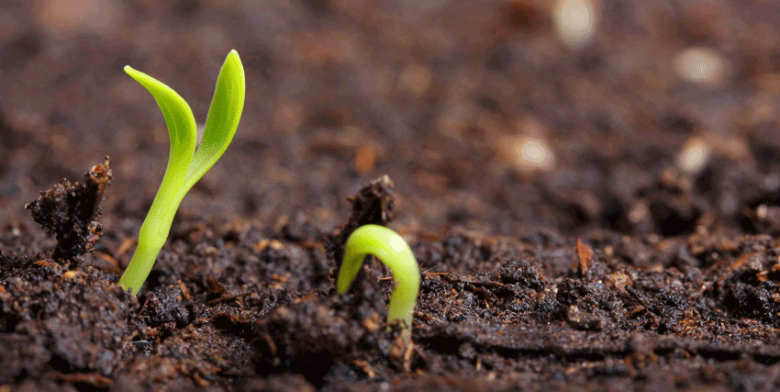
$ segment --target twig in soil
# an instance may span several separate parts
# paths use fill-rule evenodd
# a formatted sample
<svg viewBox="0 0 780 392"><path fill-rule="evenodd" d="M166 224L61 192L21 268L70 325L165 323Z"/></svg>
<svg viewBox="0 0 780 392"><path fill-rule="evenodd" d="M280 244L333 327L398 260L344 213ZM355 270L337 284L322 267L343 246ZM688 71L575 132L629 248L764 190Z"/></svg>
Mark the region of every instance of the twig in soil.
<svg viewBox="0 0 780 392"><path fill-rule="evenodd" d="M245 86L244 69L237 53L234 49L228 55L219 74L213 99L209 110L201 144L196 151L197 137L196 123L190 107L182 97L168 86L143 73L126 66L125 71L151 93L157 102L164 116L169 131L171 144L169 161L160 187L147 216L140 229L136 251L119 283L124 289L131 289L133 294L137 294L148 276L159 253L169 234L174 216L183 198L197 181L212 167L225 151L235 135L243 109L245 97Z"/></svg>
<svg viewBox="0 0 780 392"><path fill-rule="evenodd" d="M403 341L408 345L411 341L411 334L412 316L420 284L420 274L418 264L409 246L402 237L390 229L377 225L364 225L353 232L348 239L344 251L344 256L337 280L337 293L342 294L346 293L359 271L365 257L370 254L374 255L390 268L397 283L390 300L388 312L388 324L395 323L401 323Z"/></svg>

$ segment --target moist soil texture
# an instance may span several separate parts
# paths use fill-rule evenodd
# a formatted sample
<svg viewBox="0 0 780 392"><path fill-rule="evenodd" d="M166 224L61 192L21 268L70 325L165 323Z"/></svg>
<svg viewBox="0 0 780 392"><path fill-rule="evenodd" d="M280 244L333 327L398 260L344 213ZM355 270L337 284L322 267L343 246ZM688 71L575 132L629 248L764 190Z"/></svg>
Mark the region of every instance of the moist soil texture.
<svg viewBox="0 0 780 392"><path fill-rule="evenodd" d="M392 1L282 0L278 1L4 0L0 8L0 391L293 391L767 391L780 389L780 117L780 8L770 2L566 0ZM150 95L121 71L128 64L165 82L187 99L202 125L220 66L229 49L237 49L246 68L247 99L240 127L226 154L184 199L149 279L136 297L115 284L136 249L136 236L165 170L169 144L163 118ZM408 240L423 273L408 346L399 327L386 325L387 307L394 283L388 268L370 256L347 295L335 293L335 279L346 239L355 228L368 223L388 226ZM580 8L576 23L563 18Z"/></svg>

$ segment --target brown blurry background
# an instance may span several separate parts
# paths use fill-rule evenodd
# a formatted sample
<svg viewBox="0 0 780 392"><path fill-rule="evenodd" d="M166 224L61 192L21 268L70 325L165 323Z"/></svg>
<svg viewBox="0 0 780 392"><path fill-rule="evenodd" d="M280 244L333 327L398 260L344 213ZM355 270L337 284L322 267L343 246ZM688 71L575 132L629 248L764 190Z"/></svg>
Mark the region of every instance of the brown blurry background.
<svg viewBox="0 0 780 392"><path fill-rule="evenodd" d="M292 219L307 219L327 230L347 216L345 198L366 181L389 173L401 197L397 227L408 232L441 231L457 225L489 233L518 234L528 227L546 226L570 235L589 230L607 230L619 233L673 235L697 232L780 232L780 137L777 110L780 94L780 6L777 1L659 1L563 0L551 1L359 0L233 1L3 0L0 11L0 225L31 225L23 205L64 176L74 181L109 154L115 178L106 195L103 220L106 231L136 231L156 191L166 164L169 142L163 119L151 96L121 70L128 64L167 83L189 102L199 123L204 123L219 67L230 49L238 50L247 72L247 101L241 124L230 149L185 199L180 214L211 219L222 218L275 228Z"/></svg>

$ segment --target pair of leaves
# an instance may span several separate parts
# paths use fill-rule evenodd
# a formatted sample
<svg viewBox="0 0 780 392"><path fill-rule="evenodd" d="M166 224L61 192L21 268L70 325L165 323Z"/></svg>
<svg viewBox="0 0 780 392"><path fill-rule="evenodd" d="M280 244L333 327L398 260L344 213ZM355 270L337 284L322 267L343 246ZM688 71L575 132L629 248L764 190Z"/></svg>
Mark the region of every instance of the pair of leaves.
<svg viewBox="0 0 780 392"><path fill-rule="evenodd" d="M243 67L237 52L233 49L227 57L219 75L214 95L208 114L202 142L196 152L197 132L195 118L188 104L181 96L168 86L146 74L127 66L124 70L151 93L157 102L164 116L169 131L171 143L170 156L166 176L172 176L167 190L181 194L181 199L189 190L216 162L228 147L236 131L243 110L245 95L245 80ZM186 169L185 175L180 174ZM165 177L163 184L167 183Z"/></svg>
<svg viewBox="0 0 780 392"><path fill-rule="evenodd" d="M137 249L131 262L119 282L125 288L131 288L136 295L146 279L168 235L176 210L184 197L192 187L216 162L222 155L230 144L237 129L243 109L245 97L245 79L243 67L237 52L233 49L228 55L219 74L213 99L209 110L202 140L196 152L197 132L195 119L191 109L185 100L170 87L144 73L127 66L123 70L151 93L161 110L168 128L171 142L168 164L160 187L148 214L140 230Z"/></svg>

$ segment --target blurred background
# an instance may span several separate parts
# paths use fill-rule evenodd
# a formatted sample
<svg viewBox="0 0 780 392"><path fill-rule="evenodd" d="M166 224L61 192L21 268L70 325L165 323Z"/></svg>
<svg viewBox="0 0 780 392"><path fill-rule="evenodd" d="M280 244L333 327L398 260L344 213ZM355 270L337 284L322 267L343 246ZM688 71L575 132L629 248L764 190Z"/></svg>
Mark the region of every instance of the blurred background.
<svg viewBox="0 0 780 392"><path fill-rule="evenodd" d="M219 69L230 48L238 50L247 72L247 99L241 125L227 153L184 200L179 216L243 222L276 231L289 221L309 221L328 231L349 214L345 199L367 181L387 173L395 183L400 199L397 229L408 232L442 232L457 226L485 233L514 235L542 226L571 235L597 231L665 236L717 233L780 233L780 141L777 106L780 102L780 3L774 0L717 1L509 0L504 1L384 0L175 0L3 0L0 4L0 224L8 229L32 224L23 206L62 178L79 181L90 166L110 156L115 179L106 193L103 222L106 232L136 231L154 197L168 159L168 134L153 97L121 70L127 64L168 84L189 102L199 123L204 122Z"/></svg>

